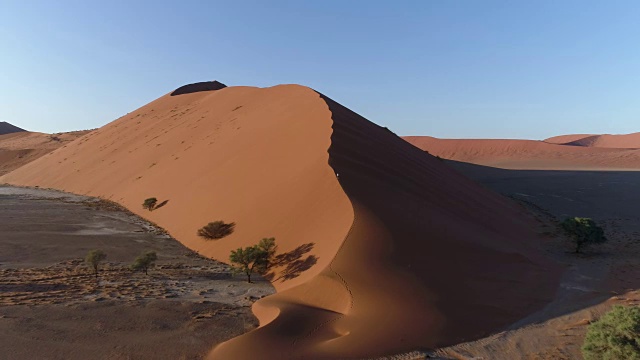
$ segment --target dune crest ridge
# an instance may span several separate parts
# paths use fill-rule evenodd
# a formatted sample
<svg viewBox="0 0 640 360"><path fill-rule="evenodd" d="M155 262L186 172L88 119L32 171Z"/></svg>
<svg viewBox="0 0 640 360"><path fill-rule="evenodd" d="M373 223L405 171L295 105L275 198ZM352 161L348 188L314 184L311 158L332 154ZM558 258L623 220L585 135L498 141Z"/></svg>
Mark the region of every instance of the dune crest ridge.
<svg viewBox="0 0 640 360"><path fill-rule="evenodd" d="M252 309L260 321L260 328L218 346L208 356L213 359L255 359L310 358L363 358L449 345L479 337L501 328L544 306L554 295L561 270L536 252L536 238L520 208L445 166L438 160L323 95L300 85L282 85L269 88L235 87L189 92L175 96L168 94L61 148L0 178L0 182L52 188L114 200L167 229L175 238L206 256L227 262L230 250L257 243L262 237L275 237L284 260L270 277L278 292L255 303ZM211 242L197 237L196 229L215 219L236 222L236 232L223 239ZM142 200L152 196L167 204L151 212L141 208Z"/></svg>

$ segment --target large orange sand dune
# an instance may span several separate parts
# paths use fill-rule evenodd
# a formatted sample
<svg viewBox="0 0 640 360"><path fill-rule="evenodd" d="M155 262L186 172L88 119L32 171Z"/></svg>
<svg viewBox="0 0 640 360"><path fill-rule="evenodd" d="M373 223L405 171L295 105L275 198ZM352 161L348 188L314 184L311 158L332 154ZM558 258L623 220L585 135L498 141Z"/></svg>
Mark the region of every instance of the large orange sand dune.
<svg viewBox="0 0 640 360"><path fill-rule="evenodd" d="M178 240L208 256L227 261L229 250L255 243L262 237L275 236L281 253L289 253L289 261L276 270L273 281L279 293L256 302L253 309L262 327L215 348L211 359L356 358L390 354L423 348L434 348L487 335L542 307L554 295L560 271L535 251L536 240L520 208L463 177L424 152L311 89L291 84L265 88L212 86L199 84L164 96L82 138L3 177L0 181L21 185L35 185L109 198L168 229ZM207 241L196 237L196 230L207 222L220 219L237 223L235 233L219 241ZM169 203L154 212L144 211L139 204L151 195Z"/></svg>

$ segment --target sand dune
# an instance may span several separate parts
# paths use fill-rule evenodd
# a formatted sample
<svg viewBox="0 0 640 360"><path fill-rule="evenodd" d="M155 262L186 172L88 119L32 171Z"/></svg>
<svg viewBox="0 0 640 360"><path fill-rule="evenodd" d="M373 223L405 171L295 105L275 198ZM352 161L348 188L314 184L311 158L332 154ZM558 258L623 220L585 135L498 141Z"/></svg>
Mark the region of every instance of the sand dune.
<svg viewBox="0 0 640 360"><path fill-rule="evenodd" d="M273 281L278 293L256 302L253 309L262 327L214 348L212 359L361 358L449 345L489 334L542 307L555 293L560 269L539 256L535 248L536 239L520 208L476 184L389 132L307 87L285 85L268 88L236 87L190 91L177 96L169 94L38 160L0 178L4 182L21 185L35 185L108 198L157 223L189 247L216 259L227 260L230 249L256 243L261 237L276 236L280 253L287 253L290 260L275 270ZM207 222L221 219L236 222L236 232L220 241L207 241L196 237L196 230ZM168 205L149 213L141 208L142 200L153 195Z"/></svg>
<svg viewBox="0 0 640 360"><path fill-rule="evenodd" d="M597 146L575 146L549 143L545 141L484 139L440 139L427 136L408 136L403 138L415 146L435 156L447 159L508 169L571 170L640 170L640 150ZM632 141L633 138L625 138L625 141ZM568 136L569 140L574 139ZM572 140L576 142L581 140Z"/></svg>
<svg viewBox="0 0 640 360"><path fill-rule="evenodd" d="M608 134L602 135L567 135L555 137L544 140L546 142L569 145L578 146L590 147L613 148L640 149L640 132L636 133L619 135L612 135Z"/></svg>
<svg viewBox="0 0 640 360"><path fill-rule="evenodd" d="M0 175L5 174L26 164L60 147L64 146L68 143L89 132L87 131L80 131L56 134L49 134L21 131L2 135L0 135Z"/></svg>
<svg viewBox="0 0 640 360"><path fill-rule="evenodd" d="M560 145L569 143L583 139L589 137L596 136L598 135L590 134L571 134L567 135L564 135L556 136L542 140L545 142L553 144L558 144Z"/></svg>
<svg viewBox="0 0 640 360"><path fill-rule="evenodd" d="M25 130L6 122L0 122L0 135L21 132L25 132Z"/></svg>
<svg viewBox="0 0 640 360"><path fill-rule="evenodd" d="M352 212L348 199L342 191L334 173L328 165L331 128L330 112L320 107L325 104L309 89L281 86L268 90L246 87L227 88L222 91L200 91L177 96L168 94L62 148L36 163L29 164L5 177L1 181L54 188L76 193L99 196L116 201L137 213L163 226L183 243L207 256L227 261L230 250L256 243L263 237L276 237L280 252L296 252L300 260L305 261L309 269L288 269L287 280L279 279L273 283L279 289L293 286L320 271L331 259L340 245L338 241L327 241L337 235L344 237L351 223ZM237 225L233 234L221 241L204 240L196 236L197 229L214 220L234 221ZM167 205L153 212L142 209L142 200L154 196L161 202L168 200Z"/></svg>

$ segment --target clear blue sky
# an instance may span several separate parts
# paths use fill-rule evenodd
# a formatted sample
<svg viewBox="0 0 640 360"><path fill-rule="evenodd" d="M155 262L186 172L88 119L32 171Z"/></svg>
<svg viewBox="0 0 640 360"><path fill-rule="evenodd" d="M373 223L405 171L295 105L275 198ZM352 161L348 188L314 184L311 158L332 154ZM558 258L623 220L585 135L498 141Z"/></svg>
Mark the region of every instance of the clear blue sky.
<svg viewBox="0 0 640 360"><path fill-rule="evenodd" d="M295 1L260 0L196 1L48 1L0 0L0 119L34 131L53 132L99 127L186 83L217 79L229 85L270 86L283 83L300 83L320 91L367 118L402 135L430 135L440 137L542 138L563 133L624 133L640 131L640 1L489 1L422 0L408 1L341 0Z"/></svg>

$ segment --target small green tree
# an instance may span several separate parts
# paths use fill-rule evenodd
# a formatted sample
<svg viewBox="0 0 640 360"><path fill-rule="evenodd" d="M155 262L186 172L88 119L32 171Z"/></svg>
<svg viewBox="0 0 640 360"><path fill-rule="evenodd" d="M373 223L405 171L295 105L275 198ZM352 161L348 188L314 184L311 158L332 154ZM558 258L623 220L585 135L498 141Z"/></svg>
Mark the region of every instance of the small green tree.
<svg viewBox="0 0 640 360"><path fill-rule="evenodd" d="M631 307L615 306L612 310L596 321L589 326L582 349L582 353L585 360L598 360L602 359L621 360L640 360L640 307L635 306Z"/></svg>
<svg viewBox="0 0 640 360"><path fill-rule="evenodd" d="M145 199L142 205L143 208L149 210L149 211L153 211L157 204L157 198L153 197L151 198L149 198Z"/></svg>
<svg viewBox="0 0 640 360"><path fill-rule="evenodd" d="M85 262L90 266L93 268L94 272L96 278L98 278L98 271L100 263L106 259L107 255L101 250L97 249L89 252L85 258Z"/></svg>
<svg viewBox="0 0 640 360"><path fill-rule="evenodd" d="M223 221L214 221L216 222L211 222L201 228L197 231L197 235L206 239L217 240L225 237L234 232L235 226L234 222L230 223L226 223Z"/></svg>
<svg viewBox="0 0 640 360"><path fill-rule="evenodd" d="M155 251L147 251L136 258L130 268L135 271L144 271L147 276L148 274L148 269L152 267L157 259L157 255Z"/></svg>
<svg viewBox="0 0 640 360"><path fill-rule="evenodd" d="M257 247L266 254L263 257L263 263L258 270L262 273L266 271L271 265L275 257L276 249L277 251L277 246L275 243L275 238L264 238L258 243Z"/></svg>
<svg viewBox="0 0 640 360"><path fill-rule="evenodd" d="M589 244L597 244L604 243L607 239L604 234L604 230L591 219L587 218L574 217L565 219L561 224L561 226L567 235L572 239L575 244L575 253L579 253L582 247Z"/></svg>
<svg viewBox="0 0 640 360"><path fill-rule="evenodd" d="M270 260L275 256L276 245L275 244L275 238L263 238L258 245L232 250L230 256L231 265L235 272L244 273L247 277L247 282L251 283L251 276L254 272L259 273L265 273L270 264Z"/></svg>

